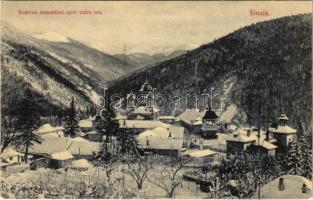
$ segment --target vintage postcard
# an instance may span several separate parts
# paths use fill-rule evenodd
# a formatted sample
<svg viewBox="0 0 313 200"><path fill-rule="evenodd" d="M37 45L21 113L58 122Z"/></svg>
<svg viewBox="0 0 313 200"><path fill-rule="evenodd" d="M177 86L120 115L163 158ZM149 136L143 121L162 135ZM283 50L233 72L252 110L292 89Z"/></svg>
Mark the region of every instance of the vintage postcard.
<svg viewBox="0 0 313 200"><path fill-rule="evenodd" d="M1 198L8 199L306 199L312 198L312 1L1 1L1 99L0 190Z"/></svg>

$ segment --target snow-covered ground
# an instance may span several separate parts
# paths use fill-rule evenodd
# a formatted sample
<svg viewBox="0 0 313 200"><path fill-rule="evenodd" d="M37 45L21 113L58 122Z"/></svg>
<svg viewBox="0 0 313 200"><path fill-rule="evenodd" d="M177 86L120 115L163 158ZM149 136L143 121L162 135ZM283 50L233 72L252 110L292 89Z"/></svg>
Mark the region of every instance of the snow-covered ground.
<svg viewBox="0 0 313 200"><path fill-rule="evenodd" d="M60 195L60 193L65 193L65 190L70 191L75 190L75 187L85 184L100 183L106 182L107 178L105 169L102 167L93 167L86 171L80 171L72 169L65 170L63 169L54 170L50 169L39 169L35 171L28 170L22 173L13 174L5 178L1 176L1 181L4 188L6 184L11 188L13 185L18 188L28 187L34 189L41 186L49 188L50 195ZM111 180L116 180L118 177L123 182L124 187L136 194L138 198L166 198L166 194L163 190L147 180L145 181L141 190L138 190L135 182L130 176L122 173L121 169L126 167L126 165L121 164L110 167L112 168ZM177 189L173 198L185 199L196 198L208 198L208 194L200 191L199 185L197 185L193 182L183 180L181 185ZM160 174L160 167L157 167L149 172L149 176L152 179ZM24 193L13 194L15 198L27 198ZM115 186L116 191L119 187L118 181L113 181ZM180 171L178 180L182 180L183 171ZM55 196L60 198L65 196ZM47 194L44 196L48 197L49 195ZM3 187L1 192L4 192Z"/></svg>

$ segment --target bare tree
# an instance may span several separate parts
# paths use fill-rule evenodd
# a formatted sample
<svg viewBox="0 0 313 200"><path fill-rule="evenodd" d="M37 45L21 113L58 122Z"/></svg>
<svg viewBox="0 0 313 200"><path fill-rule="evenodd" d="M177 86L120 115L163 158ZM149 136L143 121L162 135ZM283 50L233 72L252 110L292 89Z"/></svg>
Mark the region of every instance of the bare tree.
<svg viewBox="0 0 313 200"><path fill-rule="evenodd" d="M180 176L180 171L181 171L185 163L188 162L186 158L176 157L172 157L166 158L162 157L154 162L159 163L160 170L159 168L159 173L153 177L148 177L148 181L154 184L166 192L167 196L167 197L171 198L174 194L177 187L181 184L182 178L181 174Z"/></svg>
<svg viewBox="0 0 313 200"><path fill-rule="evenodd" d="M127 174L136 182L137 186L138 189L142 189L143 184L146 179L148 178L148 174L151 169L153 166L153 158L149 158L148 156L142 156L138 157L135 157L131 158L130 163L127 164L128 168L125 171L126 175Z"/></svg>

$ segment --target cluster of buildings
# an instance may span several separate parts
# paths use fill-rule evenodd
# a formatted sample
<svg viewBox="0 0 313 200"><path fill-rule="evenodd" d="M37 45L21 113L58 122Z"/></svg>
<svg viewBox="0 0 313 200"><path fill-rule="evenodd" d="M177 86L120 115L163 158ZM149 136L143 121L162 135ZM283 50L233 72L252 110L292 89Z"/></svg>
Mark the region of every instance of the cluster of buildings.
<svg viewBox="0 0 313 200"><path fill-rule="evenodd" d="M164 116L160 115L160 111L155 105L155 92L150 83L146 80L136 95L132 92L127 95L127 112L122 115L119 113L115 119L118 123L120 129L131 129L134 133L138 144L138 148L144 153L153 153L165 155L186 156L192 157L199 164L203 164L214 163L220 157L239 154L248 150L254 150L274 157L278 149L285 149L292 140L296 130L287 125L288 118L284 113L278 118L279 124L266 130L262 130L258 131L252 127L242 127L231 130L230 133L221 133L220 127L227 127L219 122L219 116L210 107L206 110L190 109L186 110L178 116ZM70 160L83 158L87 159L97 154L104 137L96 131L95 124L95 117L88 117L90 118L79 121L80 134L73 138L65 137L62 126L53 126L49 124L42 125L36 132L42 139L42 143L35 143L28 152L32 155L31 160L31 168L46 167L48 166L57 168L65 166L69 164ZM18 163L21 161L21 152L12 152L12 150L1 156L1 166L5 167L13 162ZM8 158L7 154L12 155L13 158Z"/></svg>
<svg viewBox="0 0 313 200"><path fill-rule="evenodd" d="M102 139L94 129L93 118L79 121L80 133L75 137L66 137L64 133L64 127L60 126L53 126L48 123L44 124L34 132L36 135L40 136L41 140L39 143L34 142L29 148L28 152L29 156L25 159L25 149L16 150L15 148L11 147L6 148L1 155L0 162L1 171L5 173L12 173L25 170L26 169L36 169L44 167L53 168L61 168L70 166L77 160L84 159L88 159L96 155L100 148L100 143ZM24 164L26 159L27 159L28 164Z"/></svg>

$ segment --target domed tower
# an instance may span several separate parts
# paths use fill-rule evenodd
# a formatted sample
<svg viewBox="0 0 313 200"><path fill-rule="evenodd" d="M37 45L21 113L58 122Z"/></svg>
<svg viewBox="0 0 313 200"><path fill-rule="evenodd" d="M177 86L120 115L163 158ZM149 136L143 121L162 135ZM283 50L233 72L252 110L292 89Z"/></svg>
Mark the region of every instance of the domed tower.
<svg viewBox="0 0 313 200"><path fill-rule="evenodd" d="M153 89L151 85L149 83L147 79L146 80L142 86L141 87L139 91L141 93L139 94L145 96L148 95L150 93L152 93Z"/></svg>
<svg viewBox="0 0 313 200"><path fill-rule="evenodd" d="M218 130L218 126L217 126L216 122L218 118L218 117L214 111L213 111L210 106L209 108L206 112L202 119L202 128L201 126L202 136L204 138L215 138Z"/></svg>

